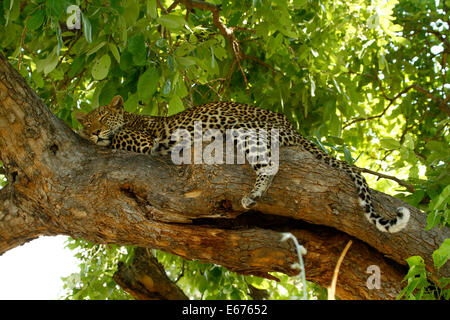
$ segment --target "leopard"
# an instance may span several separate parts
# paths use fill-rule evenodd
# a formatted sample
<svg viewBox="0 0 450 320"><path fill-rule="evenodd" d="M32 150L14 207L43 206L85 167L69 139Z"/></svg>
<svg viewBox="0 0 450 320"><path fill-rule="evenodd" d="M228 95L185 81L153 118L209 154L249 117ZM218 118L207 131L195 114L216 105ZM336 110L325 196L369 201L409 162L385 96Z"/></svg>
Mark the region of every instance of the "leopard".
<svg viewBox="0 0 450 320"><path fill-rule="evenodd" d="M183 129L194 138L195 129L216 130L224 134L229 134L229 129L239 133L231 135L235 144L244 154L256 174L256 180L251 191L242 197L240 203L245 210L253 208L265 193L271 184L276 173L271 155L271 146L275 140L280 147L297 146L308 152L318 160L349 175L356 187L359 203L363 207L365 218L381 232L395 233L404 229L408 223L410 212L406 207L398 207L394 218L383 217L375 210L370 189L366 180L358 168L344 161L335 158L299 133L293 124L284 114L251 105L228 101L212 102L188 108L181 112L168 116L160 116L140 115L125 111L123 98L119 95L115 95L109 104L98 107L88 113L78 112L74 116L81 125L80 136L100 146L124 150L132 152L153 155L157 154L166 155L173 151L180 139L174 139L173 133ZM270 134L258 145L254 143L254 135L245 133L260 130L276 134ZM264 156L258 157L261 150L265 151ZM184 142L192 144L192 139Z"/></svg>

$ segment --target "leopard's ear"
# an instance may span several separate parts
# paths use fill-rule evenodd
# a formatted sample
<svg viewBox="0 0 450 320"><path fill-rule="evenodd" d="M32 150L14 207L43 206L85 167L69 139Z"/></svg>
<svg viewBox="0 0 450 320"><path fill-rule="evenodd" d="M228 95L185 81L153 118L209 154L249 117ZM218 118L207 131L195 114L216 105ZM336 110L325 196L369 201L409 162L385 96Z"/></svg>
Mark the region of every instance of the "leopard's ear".
<svg viewBox="0 0 450 320"><path fill-rule="evenodd" d="M85 120L86 116L86 114L82 112L76 112L75 115L75 119L81 124L83 124Z"/></svg>
<svg viewBox="0 0 450 320"><path fill-rule="evenodd" d="M112 109L118 111L123 109L123 100L121 96L120 95L115 95L109 105Z"/></svg>

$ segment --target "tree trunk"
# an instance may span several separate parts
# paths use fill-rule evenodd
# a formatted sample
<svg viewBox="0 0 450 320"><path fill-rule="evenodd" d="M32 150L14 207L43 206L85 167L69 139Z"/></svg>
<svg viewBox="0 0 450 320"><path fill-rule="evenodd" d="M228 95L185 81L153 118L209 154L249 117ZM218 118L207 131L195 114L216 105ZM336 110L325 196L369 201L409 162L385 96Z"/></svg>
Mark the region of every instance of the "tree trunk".
<svg viewBox="0 0 450 320"><path fill-rule="evenodd" d="M405 259L412 255L420 255L432 267L432 252L450 235L447 228L424 231L427 216L399 200L379 192L373 191L375 205L380 214L387 215L402 204L411 210L411 219L405 230L396 234L381 233L365 220L352 180L344 174L315 160L309 153L295 147L280 150L280 169L269 191L252 212L243 213L238 200L252 187L255 177L249 165L173 165L169 159L102 148L82 139L51 112L1 54L0 56L0 158L5 169L8 185L0 191L0 254L39 236L63 234L99 243L110 243L154 248L173 253L188 259L197 259L222 265L235 272L271 277L267 273L275 270L294 276L299 270L290 268L297 260L295 248L291 242L280 242L281 232L292 232L309 253L305 256L307 278L325 286L330 284L335 263L348 240L352 238L353 244L342 263L336 293L341 298L393 299L399 292L405 272ZM365 283L370 274L365 272L370 264L379 266L382 274L380 290L370 290ZM448 263L440 269L448 277L450 268Z"/></svg>

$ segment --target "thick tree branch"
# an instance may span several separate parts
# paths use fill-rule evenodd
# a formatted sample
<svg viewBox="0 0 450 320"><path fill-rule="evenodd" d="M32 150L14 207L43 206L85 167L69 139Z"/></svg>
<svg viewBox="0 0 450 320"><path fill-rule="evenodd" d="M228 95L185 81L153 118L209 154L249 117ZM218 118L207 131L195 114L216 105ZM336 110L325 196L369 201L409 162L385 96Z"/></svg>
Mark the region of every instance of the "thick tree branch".
<svg viewBox="0 0 450 320"><path fill-rule="evenodd" d="M252 213L241 214L240 199L254 184L254 174L247 165L194 165L174 166L170 159L110 150L96 146L80 138L58 118L54 116L5 59L0 55L0 159L6 169L9 184L0 193L0 254L40 235L64 234L98 243L110 243L160 249L188 259L196 259L222 265L233 271L269 277L268 272L277 271L292 275L298 272L290 267L298 260L292 244L280 241L282 232L292 232L306 248L307 278L326 286L330 283L334 267L346 243L350 240L354 242L342 264L337 290L337 297L381 299L393 298L400 291L400 282L405 274L405 259L412 255L421 255L430 267L432 263L431 253L450 235L447 229L424 231L426 217L419 211L390 196L374 191L372 195L379 214L387 215L401 205L407 206L411 211L410 223L404 231L393 235L381 233L366 221L360 208L353 183L347 175L318 162L308 153L298 148L280 149L280 169L271 188ZM369 290L365 284L367 277L366 270L369 265L377 265L382 269L384 287L380 290ZM443 274L449 274L448 264L440 268Z"/></svg>

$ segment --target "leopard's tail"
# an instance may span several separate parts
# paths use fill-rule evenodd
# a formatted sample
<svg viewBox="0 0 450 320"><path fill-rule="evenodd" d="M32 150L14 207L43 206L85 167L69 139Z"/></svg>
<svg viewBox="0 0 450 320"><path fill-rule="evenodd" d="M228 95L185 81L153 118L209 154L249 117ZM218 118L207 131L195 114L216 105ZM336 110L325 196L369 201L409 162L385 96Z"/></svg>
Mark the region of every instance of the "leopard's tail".
<svg viewBox="0 0 450 320"><path fill-rule="evenodd" d="M346 162L338 161L343 163L340 168L350 174L358 190L359 200L360 205L364 207L365 211L365 216L368 220L370 222L376 226L379 231L386 232L395 233L405 228L410 218L410 211L405 207L398 207L396 211L396 216L391 219L384 218L377 214L374 208L368 184L362 174L351 167Z"/></svg>
<svg viewBox="0 0 450 320"><path fill-rule="evenodd" d="M396 217L389 219L384 218L377 214L373 205L369 187L365 179L359 171L345 162L333 158L327 154L321 149L308 140L300 136L296 144L302 145L303 146L318 159L331 166L339 168L349 174L354 182L358 192L360 205L364 208L366 217L368 221L376 226L379 231L386 232L395 233L405 228L410 218L410 211L405 207L399 207L396 211Z"/></svg>

